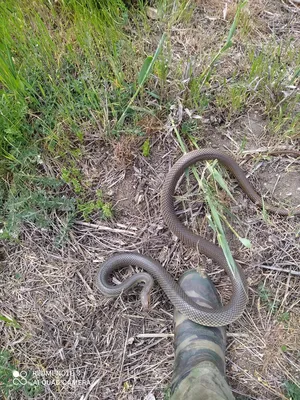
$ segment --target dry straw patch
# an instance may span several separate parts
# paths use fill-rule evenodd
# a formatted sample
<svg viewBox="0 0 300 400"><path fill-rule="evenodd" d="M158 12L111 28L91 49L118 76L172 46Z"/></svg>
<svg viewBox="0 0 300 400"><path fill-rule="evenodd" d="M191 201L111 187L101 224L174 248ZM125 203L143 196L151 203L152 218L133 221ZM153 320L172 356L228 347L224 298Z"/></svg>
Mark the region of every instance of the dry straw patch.
<svg viewBox="0 0 300 400"><path fill-rule="evenodd" d="M5 314L17 319L21 328L16 330L2 326L1 344L12 351L21 368L37 370L44 369L68 370L72 373L78 372L86 384L75 388L69 386L51 387L51 391L59 393L59 398L84 398L91 390L91 396L103 399L141 399L151 392L160 400L171 376L173 360L172 333L172 307L156 285L152 297L152 306L149 312L142 312L137 289L114 300L101 296L94 284L95 274L101 262L117 251L139 251L158 260L177 278L188 268L206 267L225 301L230 297L230 286L222 271L178 242L165 227L159 211L159 191L166 171L178 156L175 144L169 135L164 135L161 141L154 146L149 161L138 155L134 162L134 172L130 176L130 185L125 188L126 174L122 179L123 192L116 210L117 216L114 222L76 223L69 243L63 252L53 248L45 235L28 227L24 231L22 246L8 248L2 268L2 309ZM299 222L271 216L267 224L248 200L233 188L236 198L241 200L239 207L233 211L239 216L233 223L236 228L248 235L252 243L252 249L245 251L233 237L231 243L237 258L243 264L250 286L250 299L245 316L229 328L227 359L229 379L235 394L240 393L251 399L271 399L284 398L282 382L286 380L298 381L297 362L299 343L299 277L288 274L289 267L299 272L298 260L299 244L294 232ZM109 187L120 178L120 167L113 164L112 157L108 156L98 167L98 177ZM259 169L254 172L255 164L250 160L243 167L259 179ZM262 265L279 265L286 273L261 268ZM134 268L116 275L118 281L134 272ZM187 207L184 214L189 221L191 208ZM261 293L260 284L268 290L267 296ZM289 315L288 320L280 320L286 311ZM154 337L143 338L140 334L154 334ZM209 229L202 224L201 234ZM117 192L119 184L110 189Z"/></svg>

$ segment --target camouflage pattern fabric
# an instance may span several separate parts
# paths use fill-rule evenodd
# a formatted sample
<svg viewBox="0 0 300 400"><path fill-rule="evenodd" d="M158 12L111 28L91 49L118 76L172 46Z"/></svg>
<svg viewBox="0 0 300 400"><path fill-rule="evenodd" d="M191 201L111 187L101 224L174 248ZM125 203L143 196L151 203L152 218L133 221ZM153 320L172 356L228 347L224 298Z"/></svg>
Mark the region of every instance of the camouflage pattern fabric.
<svg viewBox="0 0 300 400"><path fill-rule="evenodd" d="M225 328L212 328L199 325L187 319L186 317L175 310L174 318L175 324L175 360L174 371L171 386L171 400L235 400L225 378L225 357L226 335ZM179 283L188 296L199 304L209 308L218 307L220 303L219 297L213 284L206 274L192 270L186 272L181 278Z"/></svg>

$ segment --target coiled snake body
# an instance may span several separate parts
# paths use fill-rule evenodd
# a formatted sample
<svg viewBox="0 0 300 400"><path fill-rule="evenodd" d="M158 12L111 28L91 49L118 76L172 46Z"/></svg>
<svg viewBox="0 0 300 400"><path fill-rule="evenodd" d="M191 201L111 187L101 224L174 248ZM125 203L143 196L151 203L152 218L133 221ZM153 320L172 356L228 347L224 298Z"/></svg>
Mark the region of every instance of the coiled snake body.
<svg viewBox="0 0 300 400"><path fill-rule="evenodd" d="M261 198L256 192L237 163L229 155L213 149L203 149L187 153L176 162L167 175L161 192L161 211L166 224L173 233L188 246L193 247L213 260L225 270L230 278L233 290L232 296L228 304L217 309L208 309L197 304L189 298L166 270L157 262L149 257L135 253L120 253L113 256L103 263L97 275L96 283L101 292L105 295L115 297L142 281L145 284L141 294L142 305L147 308L149 293L153 283L152 275L156 279L167 296L176 309L193 321L206 326L224 326L236 320L243 312L248 301L246 280L241 267L237 264L235 272L229 267L221 248L191 231L181 223L176 214L173 203L173 197L177 182L187 168L195 163L200 161L217 159L222 164L234 175L243 190L253 202L269 211L282 215L291 215L288 211L262 202ZM146 271L132 276L118 285L111 284L109 278L115 270L130 265L134 265L140 267ZM292 154L296 156L300 155L298 151L283 151L283 153ZM300 209L296 209L292 215L300 215Z"/></svg>

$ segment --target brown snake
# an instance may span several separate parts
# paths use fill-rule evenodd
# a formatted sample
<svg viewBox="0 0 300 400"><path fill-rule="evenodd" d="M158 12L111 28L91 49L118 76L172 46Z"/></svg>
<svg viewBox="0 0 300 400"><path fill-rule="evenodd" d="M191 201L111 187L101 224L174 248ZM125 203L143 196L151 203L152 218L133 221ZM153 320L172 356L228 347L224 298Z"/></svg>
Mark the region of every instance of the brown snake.
<svg viewBox="0 0 300 400"><path fill-rule="evenodd" d="M167 296L176 309L193 321L206 326L221 326L229 324L238 318L243 312L246 306L248 298L247 293L247 284L242 268L238 264L235 270L229 267L221 248L191 231L181 223L176 214L173 203L173 196L179 179L187 168L197 162L216 159L228 169L234 176L243 190L253 202L269 211L282 215L300 215L299 205L292 213L287 210L278 208L264 202L248 180L243 171L235 161L225 153L213 149L194 150L186 154L177 161L166 176L161 195L161 211L166 224L173 233L188 246L194 248L213 260L226 271L230 278L233 290L232 296L228 304L216 309L208 309L197 304L189 298L166 270L156 261L149 257L135 253L120 253L113 256L103 263L97 275L96 283L101 292L108 296L116 297L133 286L141 282L145 283L141 296L143 306L147 308L149 295L153 282L152 276L156 279ZM148 272L137 273L118 285L113 285L109 279L115 270L134 264ZM300 151L286 150L279 152L300 157Z"/></svg>

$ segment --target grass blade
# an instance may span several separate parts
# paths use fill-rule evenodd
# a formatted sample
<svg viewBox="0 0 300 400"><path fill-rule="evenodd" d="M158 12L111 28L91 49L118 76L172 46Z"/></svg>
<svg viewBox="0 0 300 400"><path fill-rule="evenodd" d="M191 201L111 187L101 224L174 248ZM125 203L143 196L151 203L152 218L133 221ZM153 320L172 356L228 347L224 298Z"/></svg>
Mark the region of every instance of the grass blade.
<svg viewBox="0 0 300 400"><path fill-rule="evenodd" d="M143 86L146 80L150 74L155 63L161 51L163 45L166 38L166 33L164 33L161 38L154 55L150 57L149 58L148 56L143 65L138 78L138 86L136 91L130 100L122 114L116 124L117 128L121 128L124 123L128 110L131 106L132 105Z"/></svg>
<svg viewBox="0 0 300 400"><path fill-rule="evenodd" d="M146 58L139 74L138 79L138 85L142 85L148 77L152 69L153 63L153 56L150 56Z"/></svg>
<svg viewBox="0 0 300 400"><path fill-rule="evenodd" d="M234 198L229 189L228 186L222 176L212 165L208 164L207 166L214 179L225 192L229 195L232 200L234 200Z"/></svg>

